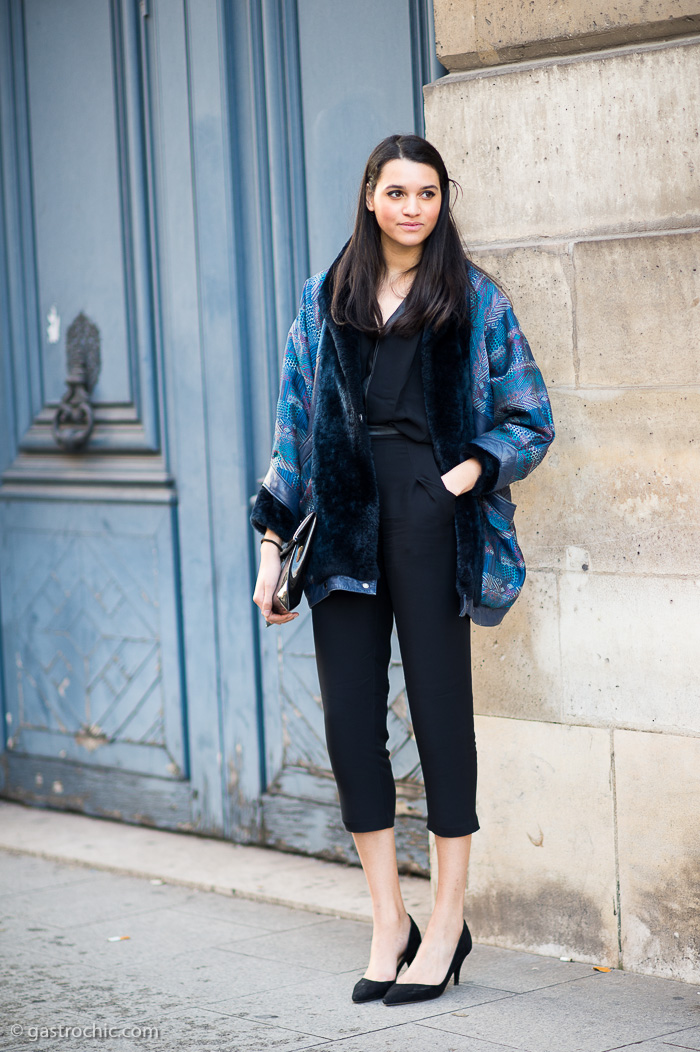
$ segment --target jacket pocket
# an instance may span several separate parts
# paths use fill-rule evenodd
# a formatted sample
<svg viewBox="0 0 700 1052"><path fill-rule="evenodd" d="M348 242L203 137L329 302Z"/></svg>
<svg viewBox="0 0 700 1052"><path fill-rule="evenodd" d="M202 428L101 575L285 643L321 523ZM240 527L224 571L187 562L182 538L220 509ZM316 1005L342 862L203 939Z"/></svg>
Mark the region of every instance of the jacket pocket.
<svg viewBox="0 0 700 1052"><path fill-rule="evenodd" d="M491 503L496 514L500 516L506 523L513 523L517 505L497 492L493 492L482 498Z"/></svg>
<svg viewBox="0 0 700 1052"><path fill-rule="evenodd" d="M481 605L493 609L507 609L515 602L522 589L526 573L524 558L518 543L514 524L515 504L499 493L495 492L478 498L483 515L484 525L484 561L482 578Z"/></svg>

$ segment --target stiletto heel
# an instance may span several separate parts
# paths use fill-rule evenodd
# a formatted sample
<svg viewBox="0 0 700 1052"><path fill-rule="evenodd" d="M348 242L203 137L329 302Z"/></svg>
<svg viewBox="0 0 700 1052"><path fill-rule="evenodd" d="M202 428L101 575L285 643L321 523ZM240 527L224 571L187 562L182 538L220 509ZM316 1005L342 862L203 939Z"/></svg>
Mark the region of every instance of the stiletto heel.
<svg viewBox="0 0 700 1052"><path fill-rule="evenodd" d="M351 1000L358 1003L381 999L394 984L395 979L384 981L376 981L365 978L361 978L354 987ZM412 918L409 914L410 924L409 936L406 947L397 964L396 978L404 964L410 965L414 959L421 941L420 931Z"/></svg>
<svg viewBox="0 0 700 1052"><path fill-rule="evenodd" d="M434 985L426 984L399 984L395 982L383 997L383 1003L387 1005L404 1004L432 999L441 995L444 991L451 975L454 975L454 986L458 985L461 966L464 960L472 948L472 938L465 920L449 969L443 981L439 984Z"/></svg>

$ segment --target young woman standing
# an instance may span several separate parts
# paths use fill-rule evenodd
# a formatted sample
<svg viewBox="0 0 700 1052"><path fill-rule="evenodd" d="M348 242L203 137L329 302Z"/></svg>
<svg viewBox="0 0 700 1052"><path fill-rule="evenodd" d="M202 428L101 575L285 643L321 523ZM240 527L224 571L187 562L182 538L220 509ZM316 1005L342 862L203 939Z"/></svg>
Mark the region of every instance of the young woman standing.
<svg viewBox="0 0 700 1052"><path fill-rule="evenodd" d="M269 624L284 624L298 615L277 611L273 599L280 568L280 547L311 508L317 511L317 525L304 586L311 610L328 748L346 828L352 833L371 893L374 925L369 965L352 998L398 1004L439 996L472 947L463 912L471 836L479 827L475 809L476 765L470 654L470 623L497 624L522 588L525 567L515 537L508 484L524 477L540 462L555 434L545 386L507 298L465 255L450 210L450 182L440 154L424 138L393 135L372 151L363 178L353 236L328 271L307 281L284 359L272 459L250 519L262 536L260 568L253 598ZM438 858L438 887L434 910L422 939L401 897L394 840L395 787L386 743L391 631L396 622L412 723L424 777L429 829L434 833Z"/></svg>

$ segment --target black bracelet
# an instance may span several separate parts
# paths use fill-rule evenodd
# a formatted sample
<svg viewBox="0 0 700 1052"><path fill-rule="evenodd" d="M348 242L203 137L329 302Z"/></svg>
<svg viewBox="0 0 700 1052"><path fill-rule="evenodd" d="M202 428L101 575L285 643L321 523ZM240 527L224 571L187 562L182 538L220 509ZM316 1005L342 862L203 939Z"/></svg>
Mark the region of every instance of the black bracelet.
<svg viewBox="0 0 700 1052"><path fill-rule="evenodd" d="M281 553L284 547L277 541L272 538L263 537L261 540L261 545L266 542L274 544L278 548Z"/></svg>

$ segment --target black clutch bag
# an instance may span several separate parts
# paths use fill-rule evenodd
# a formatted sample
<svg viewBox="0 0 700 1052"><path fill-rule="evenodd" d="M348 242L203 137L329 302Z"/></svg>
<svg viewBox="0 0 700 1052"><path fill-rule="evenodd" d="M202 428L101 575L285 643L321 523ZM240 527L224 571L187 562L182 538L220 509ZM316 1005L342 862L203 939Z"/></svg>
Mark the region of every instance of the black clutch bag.
<svg viewBox="0 0 700 1052"><path fill-rule="evenodd" d="M303 581L316 525L316 512L312 512L301 522L290 541L281 549L281 569L275 592L275 603L280 608L278 612L289 612L299 604L303 593Z"/></svg>
<svg viewBox="0 0 700 1052"><path fill-rule="evenodd" d="M317 512L313 511L302 521L289 542L283 546L280 553L281 561L280 575L277 583L273 605L278 613L291 611L300 603L303 592L303 583L317 520ZM318 371L318 360L314 370L313 387L309 418L308 439L303 459L304 464L311 455L313 442L313 426L318 386L317 381ZM321 328L317 354L318 358L326 326L325 318Z"/></svg>

